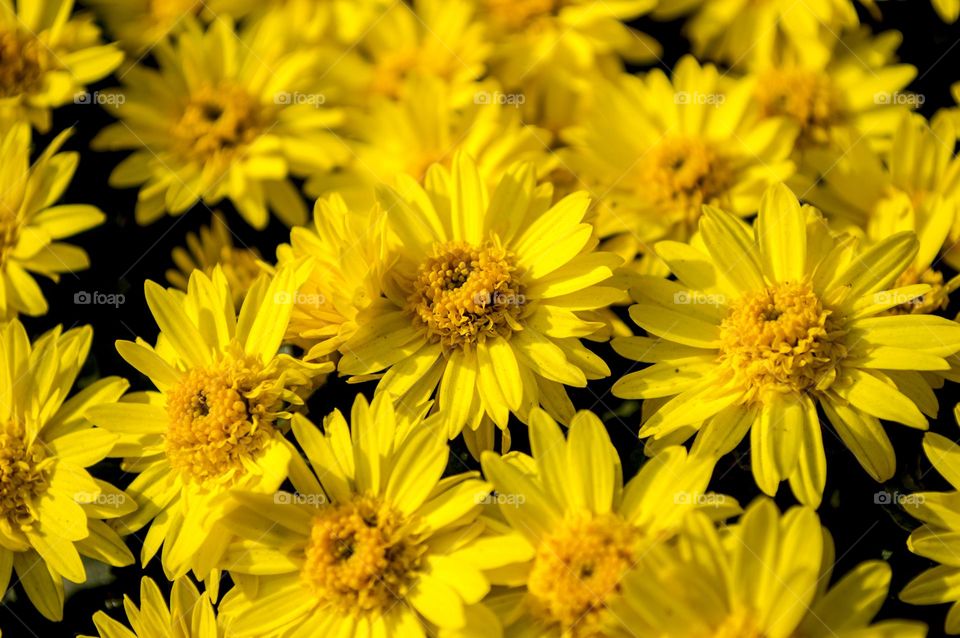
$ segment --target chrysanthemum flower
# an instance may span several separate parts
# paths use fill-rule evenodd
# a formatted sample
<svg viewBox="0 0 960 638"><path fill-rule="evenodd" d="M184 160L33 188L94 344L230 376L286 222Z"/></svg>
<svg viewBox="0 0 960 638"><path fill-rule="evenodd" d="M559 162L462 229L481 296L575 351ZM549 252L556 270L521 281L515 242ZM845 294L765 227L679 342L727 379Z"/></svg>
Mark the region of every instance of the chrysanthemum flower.
<svg viewBox="0 0 960 638"><path fill-rule="evenodd" d="M505 586L492 593L488 605L507 621L506 635L542 637L616 635L618 621L609 609L619 596L622 581L650 545L673 537L686 513L702 507L719 520L740 511L734 499L705 492L712 469L712 461L689 456L681 446L670 447L641 467L639 473L624 486L620 460L601 421L590 412L581 411L573 418L566 441L560 427L541 409L531 413L530 435L533 457L513 452L503 457L488 451L482 457L484 475L495 485L498 508L517 538L515 553L527 554L528 559L497 572L494 582Z"/></svg>
<svg viewBox="0 0 960 638"><path fill-rule="evenodd" d="M915 260L918 242L913 232L896 233L860 252L853 236L833 236L815 209L800 207L795 196L784 185L776 185L765 194L753 232L733 215L709 207L700 225L702 240L693 245L662 241L655 249L679 281L673 282L646 276L633 292L639 303L630 308L630 317L652 336L615 339L612 346L625 357L655 364L621 378L612 389L616 397L654 399L658 408L645 422L639 434L667 444L684 440L697 430L694 452L722 455L732 451L749 430L753 476L761 491L772 496L786 479L802 504L819 505L827 469L816 406L821 406L840 437L876 481L888 480L895 471L894 451L879 419L926 430L926 415L936 416L937 402L920 371L947 370L947 357L960 349L960 324L930 315L876 316L930 289L924 285L888 290Z"/></svg>
<svg viewBox="0 0 960 638"><path fill-rule="evenodd" d="M920 114L903 115L893 138L890 153L875 153L863 138L845 145L842 157L826 152L812 161L822 174L803 197L822 210L836 228L860 233L864 228L868 241L875 242L901 231L915 231L919 240L919 250L907 269L896 282L902 286L918 283L930 284L931 290L920 303L912 303L904 308L920 313L946 308L949 294L959 282L945 282L942 274L934 265L943 251L943 260L956 270L960 265L960 249L954 248L960 236L960 159L954 153L955 130L949 117L937 117L931 126Z"/></svg>
<svg viewBox="0 0 960 638"><path fill-rule="evenodd" d="M358 114L345 126L346 142L351 151L351 160L343 169L333 173L322 173L307 182L306 191L315 197L335 192L341 194L351 206L363 209L370 207L375 200L375 189L380 184L395 186L398 174L408 175L423 184L428 168L437 162L449 167L457 151L466 152L474 158L487 184L493 188L510 165L520 161L534 161L541 176L553 165L549 151L552 135L545 130L523 124L517 108L492 101L499 94L492 85L473 85L476 100L457 110L450 106L450 89L438 79L424 77L409 81L404 96L398 100L383 98L374 101L367 112Z"/></svg>
<svg viewBox="0 0 960 638"><path fill-rule="evenodd" d="M180 576L192 569L200 578L207 578L225 547L227 535L214 524L222 511L224 494L235 488L273 493L286 477L290 448L280 432L292 411L300 408L316 377L333 367L329 364L308 365L278 351L293 304L293 296L303 276L293 266L279 271L271 282L262 275L249 290L238 315L224 274L218 266L210 277L197 270L191 275L187 294L146 281L145 297L161 331L156 349L143 342L117 341L120 356L152 381L158 390L129 394L123 402L94 408L87 413L93 422L121 436L113 455L124 457L124 470L139 473L127 489L140 509L118 521L118 528L125 533L135 532L153 520L145 539L140 560L146 564L163 543L162 563L169 578Z"/></svg>
<svg viewBox="0 0 960 638"><path fill-rule="evenodd" d="M899 504L924 524L912 532L907 543L909 551L941 564L924 572L912 580L900 594L900 598L907 603L921 605L952 603L945 622L945 631L950 634L960 634L960 598L956 584L960 579L960 490L960 446L945 437L931 432L925 435L923 445L926 456L935 469L949 482L953 490L948 492L920 492L902 497ZM954 408L955 417L960 421L960 410Z"/></svg>
<svg viewBox="0 0 960 638"><path fill-rule="evenodd" d="M655 18L669 20L693 11L684 28L685 33L691 41L695 56L737 67L756 68L786 51L796 55L807 64L821 65L827 61L840 32L858 26L859 20L852 0L771 0L760 2L749 0L661 0L653 14Z"/></svg>
<svg viewBox="0 0 960 638"><path fill-rule="evenodd" d="M89 268L89 258L83 250L72 245L58 241L102 224L106 217L96 207L85 205L54 205L67 188L75 172L79 157L75 152L57 152L71 133L66 131L59 135L31 166L31 130L26 123L18 123L0 136L0 265L0 320L11 318L20 313L33 316L45 315L49 306L31 272L58 281L60 274Z"/></svg>
<svg viewBox="0 0 960 638"><path fill-rule="evenodd" d="M736 525L719 530L701 513L690 513L676 545L662 544L650 550L641 560L637 569L624 580L622 603L614 610L633 633L667 638L714 637L747 638L842 638L875 637L924 638L927 629L923 623L903 620L887 620L870 624L887 597L891 576L890 565L880 560L864 561L829 586L836 557L832 539L811 508L795 507L781 515L772 501L761 497L753 502Z"/></svg>
<svg viewBox="0 0 960 638"><path fill-rule="evenodd" d="M748 116L753 82L722 77L713 65L701 66L689 55L677 64L672 82L658 69L642 78L622 74L618 82L598 90L595 107L581 125L564 133L573 149L561 152L564 162L597 196L597 232L603 238L615 238L604 246L629 259L663 238L686 240L696 228L703 204L716 205L741 216L754 213L765 187L792 176L794 164L788 159L793 149L798 127L787 118L770 118L760 122ZM645 257L638 265L643 271L655 266L652 256Z"/></svg>
<svg viewBox="0 0 960 638"><path fill-rule="evenodd" d="M582 221L590 199L583 193L574 194L550 207L552 192L549 186L535 187L534 165L524 163L509 170L491 195L476 164L467 155L457 155L450 171L436 164L428 170L425 188L408 177L398 178L398 190L383 188L379 195L388 215L388 231L398 238L383 274L384 295L357 315L358 331L341 347L340 372L349 375L383 375L376 390L413 405L420 405L437 391L437 404L452 438L466 427L467 436L484 438L484 444L468 438L473 450L490 447L493 422L505 431L511 412L523 420L531 408L540 404L562 422L568 422L575 412L563 386L585 387L587 380L609 376L608 366L580 342L606 326L589 313L619 297L619 290L601 285L621 262L615 255L594 251L593 228Z"/></svg>
<svg viewBox="0 0 960 638"><path fill-rule="evenodd" d="M350 209L337 193L328 198L319 200L315 204L312 228L298 227L291 229L289 245L282 245L277 248L278 267L311 257L313 265L310 275L297 292L286 336L287 341L303 348L305 361L318 361L336 354L337 349L357 331L357 314L381 296L380 275L384 265L386 246L384 229L385 215L376 207L365 213Z"/></svg>
<svg viewBox="0 0 960 638"><path fill-rule="evenodd" d="M139 608L128 596L124 595L124 606L130 629L101 610L92 617L100 638L209 638L222 638L224 634L223 628L218 623L208 592L200 593L188 577L179 578L173 583L169 607L155 582L147 576L141 579Z"/></svg>
<svg viewBox="0 0 960 638"><path fill-rule="evenodd" d="M269 208L288 226L306 221L306 208L290 177L322 171L339 162L345 150L328 128L339 123L342 114L323 105L325 98L318 85L318 54L310 49L284 50L283 35L274 21L259 23L236 34L229 20L219 19L204 32L192 19L174 42L163 41L152 50L159 63L159 70L139 65L124 72L124 88L116 91L126 99L114 109L120 122L108 126L92 141L95 149L136 151L116 167L109 180L113 187L141 186L135 212L138 223L147 224L167 213L178 216L200 201L211 206L227 197L254 228L266 227Z"/></svg>
<svg viewBox="0 0 960 638"><path fill-rule="evenodd" d="M130 565L134 559L118 535L103 520L127 514L134 509L134 501L109 483L92 477L86 469L109 455L118 437L92 425L83 414L93 406L113 404L127 388L125 379L105 376L67 399L90 348L93 334L89 326L62 332L58 326L31 343L23 326L15 319L0 326L0 438L0 598L7 589L13 571L36 610L53 621L62 619L64 598L63 579L82 584L87 578L81 555L117 566Z"/></svg>
<svg viewBox="0 0 960 638"><path fill-rule="evenodd" d="M188 233L186 237L186 248L177 246L172 253L172 259L176 268L167 270L166 277L170 284L183 291L187 291L189 278L194 270L199 270L210 276L218 264L226 278L233 297L235 307L239 309L248 290L263 271L259 264L261 258L258 250L254 248L235 246L232 233L221 213L216 212L211 215L211 222L209 226L202 226L199 233Z"/></svg>
<svg viewBox="0 0 960 638"><path fill-rule="evenodd" d="M99 30L89 16L73 16L74 0L3 0L0 12L0 123L5 128L16 121L26 121L42 132L47 132L51 124L51 110L72 101L87 85L103 78L119 66L123 60L123 53L113 44L102 44Z"/></svg>
<svg viewBox="0 0 960 638"><path fill-rule="evenodd" d="M492 487L473 472L441 478L450 456L445 431L434 419L395 411L387 397L375 398L371 405L360 395L354 401L350 427L338 410L325 418L322 431L300 415L293 417L293 432L312 466L312 472L298 456L291 465L291 479L298 494L234 494L235 506L224 522L238 538L221 562L239 584L224 597L219 610L234 637L281 638L304 635L304 627L317 636L361 635L418 637L447 634L468 626L485 627L493 634L498 622L480 603L489 587L484 571L525 557L512 536L481 536L484 528L479 517Z"/></svg>

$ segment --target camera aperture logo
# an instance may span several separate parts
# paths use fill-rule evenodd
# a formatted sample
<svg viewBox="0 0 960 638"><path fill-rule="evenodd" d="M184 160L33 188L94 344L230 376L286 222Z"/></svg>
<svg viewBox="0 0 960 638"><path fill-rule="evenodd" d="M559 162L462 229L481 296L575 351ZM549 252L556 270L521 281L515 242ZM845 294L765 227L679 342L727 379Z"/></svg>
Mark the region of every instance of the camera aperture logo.
<svg viewBox="0 0 960 638"><path fill-rule="evenodd" d="M73 300L75 305L88 305L111 306L116 308L124 304L126 300L124 295L120 293L106 293L98 291L79 291L74 294Z"/></svg>

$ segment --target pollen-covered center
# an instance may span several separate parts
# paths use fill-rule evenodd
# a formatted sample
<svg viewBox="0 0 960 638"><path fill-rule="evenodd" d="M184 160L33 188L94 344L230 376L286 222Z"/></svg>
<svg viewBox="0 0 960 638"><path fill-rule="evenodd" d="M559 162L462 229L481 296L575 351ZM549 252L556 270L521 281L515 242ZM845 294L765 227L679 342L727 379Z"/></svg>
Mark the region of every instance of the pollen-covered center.
<svg viewBox="0 0 960 638"><path fill-rule="evenodd" d="M30 526L36 519L37 513L33 503L48 489L51 467L55 459L45 454L42 444L35 442L28 442L22 427L13 421L0 426L0 516L11 525L22 529Z"/></svg>
<svg viewBox="0 0 960 638"><path fill-rule="evenodd" d="M18 244L20 235L20 222L15 211L11 210L8 206L0 201L0 264L4 263L9 255Z"/></svg>
<svg viewBox="0 0 960 638"><path fill-rule="evenodd" d="M167 392L167 412L169 421L165 451L171 466L189 479L201 482L245 471L244 462L256 458L263 449L272 431L273 416L269 411L269 393L260 384L261 367L258 360L244 355L227 355L211 366L192 368L182 376L178 384Z"/></svg>
<svg viewBox="0 0 960 638"><path fill-rule="evenodd" d="M508 31L519 31L529 26L544 17L555 15L562 7L564 0L484 0L487 13L499 27Z"/></svg>
<svg viewBox="0 0 960 638"><path fill-rule="evenodd" d="M735 177L731 160L707 142L697 138L665 138L641 159L639 188L643 189L644 197L650 197L657 206L674 211L678 218L673 221L692 224L699 218L702 205L716 203L730 188Z"/></svg>
<svg viewBox="0 0 960 638"><path fill-rule="evenodd" d="M446 348L466 347L490 337L509 337L513 331L521 328L519 321L523 314L525 299L514 255L494 240L478 246L459 241L447 242L436 247L434 254L421 264L413 284L413 292L408 298L408 307L414 314L416 323L425 326L429 339L441 342Z"/></svg>
<svg viewBox="0 0 960 638"><path fill-rule="evenodd" d="M239 153L256 140L267 127L267 113L263 106L243 88L227 84L222 86L204 88L194 93L188 101L178 122L174 125L172 133L175 141L183 156L189 159L205 163L212 162L219 166L230 161Z"/></svg>
<svg viewBox="0 0 960 638"><path fill-rule="evenodd" d="M729 314L721 323L720 362L729 372L736 387L748 391L748 400L761 399L768 393L802 392L829 387L836 378L838 364L846 355L841 322L823 304L807 282L781 283L763 290L746 294L732 304Z"/></svg>
<svg viewBox="0 0 960 638"><path fill-rule="evenodd" d="M425 546L409 534L409 521L398 511L379 499L371 496L357 496L352 501L323 507L314 518L301 575L319 599L346 613L388 611L407 595L421 566Z"/></svg>
<svg viewBox="0 0 960 638"><path fill-rule="evenodd" d="M762 74L757 84L756 97L764 116L770 117L785 116L795 121L801 127L797 143L801 146L816 146L828 143L830 128L842 122L845 118L841 94L827 73L800 69L774 69Z"/></svg>
<svg viewBox="0 0 960 638"><path fill-rule="evenodd" d="M540 542L527 583L529 606L532 614L551 626L559 626L564 635L581 636L594 636L605 619L607 604L613 596L620 592L622 577L635 562L640 533L638 529L616 515L570 518Z"/></svg>
<svg viewBox="0 0 960 638"><path fill-rule="evenodd" d="M0 36L0 97L7 98L30 93L39 88L43 80L43 74L51 65L52 55L44 45L36 37L17 31L1 31Z"/></svg>

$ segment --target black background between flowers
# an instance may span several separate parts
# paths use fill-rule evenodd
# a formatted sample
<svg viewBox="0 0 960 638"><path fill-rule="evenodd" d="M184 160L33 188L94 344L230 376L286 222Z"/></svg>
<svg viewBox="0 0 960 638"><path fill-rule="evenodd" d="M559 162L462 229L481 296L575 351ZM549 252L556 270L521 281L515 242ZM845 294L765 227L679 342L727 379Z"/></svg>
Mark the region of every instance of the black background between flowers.
<svg viewBox="0 0 960 638"><path fill-rule="evenodd" d="M142 296L144 279L164 282L172 248L183 244L186 234L210 222L210 211L200 204L179 218L166 217L147 227L138 227L133 219L136 189L114 190L106 184L110 172L126 154L88 151L90 139L112 119L108 107L78 103L56 110L52 133L35 138L35 149L43 148L57 132L72 126L75 130L65 147L82 153L78 170L63 202L96 204L108 215L105 225L70 240L88 250L92 264L90 271L64 275L60 283L40 282L51 309L46 316L23 320L33 338L59 323L67 328L90 323L94 329L94 344L79 383L107 375L127 376L134 389L147 389L150 384L115 353L114 340L141 337L153 342L158 331ZM897 452L898 472L886 485L875 484L833 433L824 433L829 478L819 515L835 539L837 559L835 574L842 574L866 559L887 559L893 570L891 593L878 618L911 618L928 622L931 637L941 635L947 606L916 607L899 602L895 594L913 577L933 563L908 552L905 541L915 522L896 505L877 496L948 487L922 456L922 433L893 423L886 428ZM926 0L880 1L883 17L879 22L861 10L861 17L876 32L895 28L904 34L898 57L918 68L917 77L909 88L925 97L920 111L929 118L938 108L954 104L948 87L960 78L960 25L942 24ZM57 637L96 633L90 616L100 609L125 622L121 600L126 593L138 603L140 576L150 574L167 594L168 585L156 558L143 570L138 564L120 569L87 566L96 585L69 586L63 622L52 624L35 611L17 584L0 607L0 627L5 637ZM606 344L595 348L611 367L612 377L570 392L577 409L591 409L602 417L624 465L624 476L631 477L643 461L642 444L637 438L639 415L635 402L626 402L608 393L613 381L638 366L617 356ZM748 446L744 444L718 463L711 485L712 490L732 495L745 505L759 493L751 476ZM263 232L247 226L227 202L216 207L226 212L237 245L258 248L263 256L272 260L276 245L288 239L288 231L274 219ZM665 47L661 67L668 71L690 47L681 34L682 21L662 23L643 18L632 25L655 37ZM348 411L356 390L371 395L372 385L350 386L333 377L308 403L315 421L336 407ZM940 416L930 428L954 440L960 440L960 429L953 419L953 407L960 395L950 383L939 392ZM109 460L97 466L93 473L124 488L133 477L122 474L116 461ZM479 468L457 440L448 470L453 472ZM119 305L76 303L78 293L124 296ZM514 449L529 451L523 425L513 425ZM782 509L795 503L787 484L782 485L777 501ZM138 557L140 540L132 535L127 541ZM109 78L88 90L112 87L116 80ZM955 302L947 314L952 318L960 308Z"/></svg>

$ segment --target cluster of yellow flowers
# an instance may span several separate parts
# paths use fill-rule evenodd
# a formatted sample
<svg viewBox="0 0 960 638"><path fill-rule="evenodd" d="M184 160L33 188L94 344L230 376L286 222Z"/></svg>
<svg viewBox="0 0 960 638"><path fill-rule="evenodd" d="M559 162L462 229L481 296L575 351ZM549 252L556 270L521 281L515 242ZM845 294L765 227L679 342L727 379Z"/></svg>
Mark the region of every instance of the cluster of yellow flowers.
<svg viewBox="0 0 960 638"><path fill-rule="evenodd" d="M124 538L137 535L142 566L157 556L172 587L168 603L155 581L144 577L138 603L124 602L129 627L101 611L91 620L102 638L523 637L781 638L925 636L924 622L874 619L888 595L892 571L884 560L865 561L831 584L835 546L817 516L828 474L823 434L835 435L874 480L886 483L898 467L883 420L925 431L938 412L937 389L960 379L960 323L944 316L960 270L960 109L944 108L929 121L913 110L924 101L907 89L917 69L896 62L899 32L873 34L857 15L880 8L871 0L212 0L14 0L0 0L0 594L14 581L45 618L62 619L65 581L83 583L91 560L121 567L136 562ZM130 391L127 380L111 375L73 389L95 336L88 326L30 336L18 317L46 315L48 306L34 275L53 278L89 267L88 254L63 240L106 221L95 206L60 203L81 159L62 133L31 162L32 131L49 132L52 110L79 99L103 105L115 120L92 139L93 150L129 151L109 176L114 189L137 187L136 222L224 207L172 254L167 287L146 280L143 295L160 331L156 342L117 340L116 351L153 389ZM922 439L926 457L956 491L918 494L904 506L920 522L907 547L939 565L916 577L899 595L908 604L952 603L945 630L960 634L960 446L930 432ZM628 481L604 423L567 394L611 375L605 342L620 357L612 395L641 402L639 433L647 459ZM715 465L748 437L753 478L762 495L745 505L709 489ZM640 17L683 21L692 49L671 71L627 72L660 59L661 45L627 25ZM274 258L235 243L226 218L233 213L259 231L276 218L291 229ZM348 419L338 410L311 422L306 407L334 373L360 385ZM118 487L89 472L110 456L133 480ZM798 504L782 513L772 500L785 480ZM944 21L957 21L960 0L933 0ZM122 86L91 94L87 86L114 74ZM480 469L450 451L459 436ZM511 431L529 443L529 454L511 450Z"/></svg>

